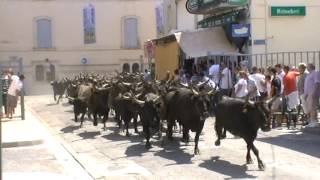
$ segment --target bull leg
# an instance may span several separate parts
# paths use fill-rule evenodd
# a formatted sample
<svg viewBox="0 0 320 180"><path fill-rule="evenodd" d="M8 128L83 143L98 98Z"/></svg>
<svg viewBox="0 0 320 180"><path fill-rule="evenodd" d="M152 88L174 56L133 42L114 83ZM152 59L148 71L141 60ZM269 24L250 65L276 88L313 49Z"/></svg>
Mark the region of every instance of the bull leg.
<svg viewBox="0 0 320 180"><path fill-rule="evenodd" d="M134 118L134 125L135 133L138 134L139 132L137 128L138 124L137 120L137 116L135 117Z"/></svg>
<svg viewBox="0 0 320 180"><path fill-rule="evenodd" d="M97 113L93 113L94 121L93 123L95 127L96 126L98 125Z"/></svg>
<svg viewBox="0 0 320 180"><path fill-rule="evenodd" d="M150 133L149 126L145 125L143 126L143 130L146 140L146 144L145 145L146 149L150 149L151 148L150 139Z"/></svg>
<svg viewBox="0 0 320 180"><path fill-rule="evenodd" d="M215 127L217 138L216 142L215 140L215 145L218 146L220 145L220 142L222 135L223 128L217 124L217 123L216 121Z"/></svg>
<svg viewBox="0 0 320 180"><path fill-rule="evenodd" d="M172 120L168 119L167 135L167 137L171 142L173 139L172 134L173 132L172 131L174 120Z"/></svg>
<svg viewBox="0 0 320 180"><path fill-rule="evenodd" d="M189 129L185 128L183 128L183 135L182 142L185 142L187 145L189 142L189 138L190 140L189 135Z"/></svg>
<svg viewBox="0 0 320 180"><path fill-rule="evenodd" d="M75 122L78 122L78 113L74 113Z"/></svg>
<svg viewBox="0 0 320 180"><path fill-rule="evenodd" d="M106 122L108 118L108 116L104 115L103 118L103 127L104 125L103 130L106 131Z"/></svg>
<svg viewBox="0 0 320 180"><path fill-rule="evenodd" d="M56 101L56 93L54 93L54 101Z"/></svg>
<svg viewBox="0 0 320 180"><path fill-rule="evenodd" d="M226 137L226 130L227 129L223 128L223 134L221 136L222 139L225 139Z"/></svg>
<svg viewBox="0 0 320 180"><path fill-rule="evenodd" d="M124 119L126 131L126 136L129 137L130 136L129 131L129 126L130 118L126 118Z"/></svg>
<svg viewBox="0 0 320 180"><path fill-rule="evenodd" d="M103 120L104 126L104 130L106 130L106 121L108 120L109 110L108 108L104 116Z"/></svg>
<svg viewBox="0 0 320 180"><path fill-rule="evenodd" d="M199 137L201 133L201 131L197 131L195 137L195 144L194 155L199 155L200 153L200 151L198 147Z"/></svg>
<svg viewBox="0 0 320 180"><path fill-rule="evenodd" d="M254 146L253 141L251 144L251 148L257 158L258 162L258 166L259 170L264 170L265 168L265 166L263 162L260 158L259 156L259 152L257 148Z"/></svg>
<svg viewBox="0 0 320 180"><path fill-rule="evenodd" d="M82 113L81 117L81 121L80 126L81 128L83 126L84 118L85 113Z"/></svg>
<svg viewBox="0 0 320 180"><path fill-rule="evenodd" d="M246 161L247 164L252 164L253 162L250 154L251 146L249 145L247 145L247 154L246 159L247 163Z"/></svg>

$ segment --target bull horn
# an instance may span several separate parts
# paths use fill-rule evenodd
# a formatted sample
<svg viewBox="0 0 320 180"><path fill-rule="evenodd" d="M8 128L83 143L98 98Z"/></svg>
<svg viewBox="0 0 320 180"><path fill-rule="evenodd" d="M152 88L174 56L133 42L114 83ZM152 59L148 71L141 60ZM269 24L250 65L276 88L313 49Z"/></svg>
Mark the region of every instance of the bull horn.
<svg viewBox="0 0 320 180"><path fill-rule="evenodd" d="M199 95L199 92L192 88L191 89L192 93L197 96Z"/></svg>
<svg viewBox="0 0 320 180"><path fill-rule="evenodd" d="M140 95L141 97L142 93L140 93L138 94L133 97L138 98L139 98Z"/></svg>
<svg viewBox="0 0 320 180"><path fill-rule="evenodd" d="M162 96L157 96L154 100L153 98L153 102L157 102L161 97Z"/></svg>
<svg viewBox="0 0 320 180"><path fill-rule="evenodd" d="M134 100L136 100L134 101L140 105L144 105L145 103L145 101L139 100L135 98Z"/></svg>
<svg viewBox="0 0 320 180"><path fill-rule="evenodd" d="M184 87L189 87L188 84L187 84L180 82L180 85Z"/></svg>
<svg viewBox="0 0 320 180"><path fill-rule="evenodd" d="M121 97L126 100L132 99L128 96L124 95Z"/></svg>
<svg viewBox="0 0 320 180"><path fill-rule="evenodd" d="M131 86L131 83L122 82L123 85L127 86Z"/></svg>
<svg viewBox="0 0 320 180"><path fill-rule="evenodd" d="M207 95L211 95L214 94L215 91L214 90L210 90L207 94Z"/></svg>

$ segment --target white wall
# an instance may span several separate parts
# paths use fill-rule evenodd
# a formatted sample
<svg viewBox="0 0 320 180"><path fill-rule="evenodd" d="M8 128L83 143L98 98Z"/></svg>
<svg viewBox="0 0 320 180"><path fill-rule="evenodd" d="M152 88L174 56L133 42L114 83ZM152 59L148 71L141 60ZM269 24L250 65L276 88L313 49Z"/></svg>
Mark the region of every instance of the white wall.
<svg viewBox="0 0 320 180"><path fill-rule="evenodd" d="M320 1L316 0L268 0L264 1L260 0L252 0L251 13L252 35L252 40L261 39L267 39L266 45L252 45L252 53L276 52L289 51L316 51L320 50L320 25L319 21L320 13ZM269 6L306 6L306 16L286 17L271 17Z"/></svg>

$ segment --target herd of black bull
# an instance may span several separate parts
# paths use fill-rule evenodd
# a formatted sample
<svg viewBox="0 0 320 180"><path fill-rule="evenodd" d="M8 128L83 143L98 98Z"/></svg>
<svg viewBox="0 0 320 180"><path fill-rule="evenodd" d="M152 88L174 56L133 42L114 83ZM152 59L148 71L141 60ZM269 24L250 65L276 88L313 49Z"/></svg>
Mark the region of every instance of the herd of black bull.
<svg viewBox="0 0 320 180"><path fill-rule="evenodd" d="M183 136L182 141L189 142L189 131L196 132L194 153L199 154L198 144L199 138L202 131L205 121L209 116L214 114L216 118L215 123L215 130L217 135L217 139L214 145L220 145L220 140L226 137L226 131L243 138L247 144L247 163L252 163L250 152L252 149L258 160L258 165L259 169L264 169L264 165L259 156L259 152L253 143L257 135L258 129L267 130L268 109L265 102L253 102L226 97L221 97L218 90L211 87L205 82L189 85L172 80L145 82L142 74L119 74L113 77L89 74L81 74L71 79L65 79L61 81L55 81L51 83L53 87L55 101L58 94L58 102L66 91L70 103L73 104L75 120L77 123L79 114L82 128L85 113L93 116L95 127L98 123L98 118L102 119L105 129L110 109L113 109L115 113L115 119L120 129L123 122L125 125L126 131L126 135L129 136L129 123L134 119L134 127L136 134L138 131L138 115L141 122L146 140L146 148L151 148L150 138L156 131L164 143L161 136L165 121L167 123L166 127L167 139L172 140L172 130L177 121L182 128Z"/></svg>

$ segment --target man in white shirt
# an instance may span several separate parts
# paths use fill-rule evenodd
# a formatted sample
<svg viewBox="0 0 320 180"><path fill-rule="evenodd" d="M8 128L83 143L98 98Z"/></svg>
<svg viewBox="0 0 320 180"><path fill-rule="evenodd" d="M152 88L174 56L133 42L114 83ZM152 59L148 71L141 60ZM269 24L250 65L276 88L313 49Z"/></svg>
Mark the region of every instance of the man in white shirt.
<svg viewBox="0 0 320 180"><path fill-rule="evenodd" d="M19 96L23 86L24 75L20 75L20 77L19 77L15 75L11 75L12 81L10 85L8 90L7 101L7 117L12 118L12 115L17 105L18 96Z"/></svg>
<svg viewBox="0 0 320 180"><path fill-rule="evenodd" d="M244 71L240 71L239 74L240 78L237 83L236 82L234 89L235 87L235 97L239 98L243 98L244 99L248 94L248 87L246 78L245 80L246 73Z"/></svg>
<svg viewBox="0 0 320 180"><path fill-rule="evenodd" d="M310 121L309 125L305 126L308 127L319 127L320 125L317 118L318 113L317 112L317 107L319 104L320 90L319 92L320 84L320 72L315 70L315 66L312 64L308 64L307 68L309 72L305 80L304 87L304 93L306 104L306 111L305 113L309 115Z"/></svg>
<svg viewBox="0 0 320 180"><path fill-rule="evenodd" d="M217 84L219 83L219 74L220 68L219 64L214 64L212 60L211 65L211 67L209 69L209 75L216 85Z"/></svg>
<svg viewBox="0 0 320 180"><path fill-rule="evenodd" d="M223 95L230 96L232 87L232 81L231 72L224 62L221 62L220 67L221 72L219 76L220 76L220 80L219 87L220 85L221 95Z"/></svg>
<svg viewBox="0 0 320 180"><path fill-rule="evenodd" d="M256 67L252 67L252 73L253 74L249 75L249 79L250 79L254 80L260 96L259 99L262 100L266 98L268 94L267 95L267 90L265 78L265 75L262 74L258 72L258 68Z"/></svg>

